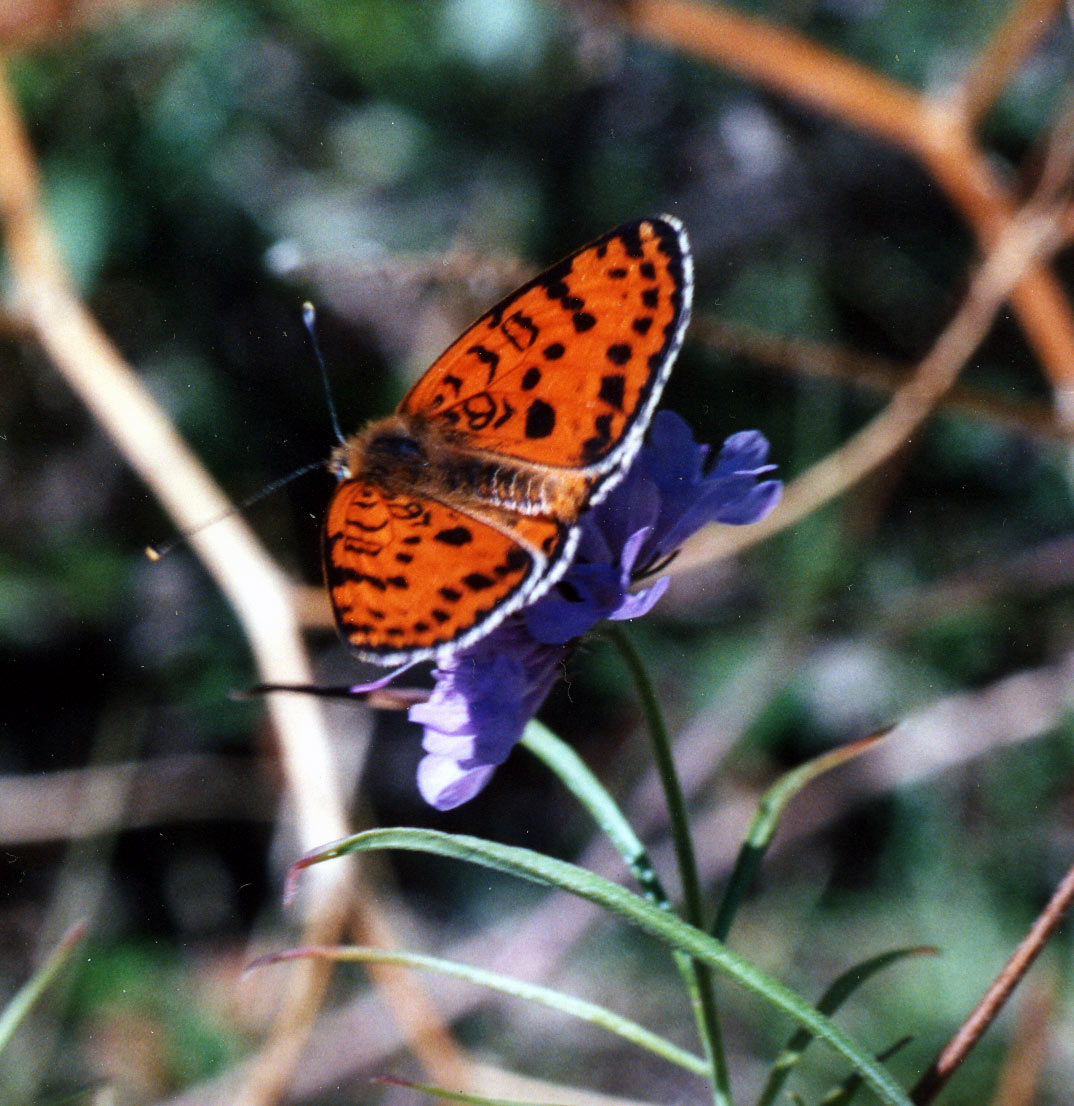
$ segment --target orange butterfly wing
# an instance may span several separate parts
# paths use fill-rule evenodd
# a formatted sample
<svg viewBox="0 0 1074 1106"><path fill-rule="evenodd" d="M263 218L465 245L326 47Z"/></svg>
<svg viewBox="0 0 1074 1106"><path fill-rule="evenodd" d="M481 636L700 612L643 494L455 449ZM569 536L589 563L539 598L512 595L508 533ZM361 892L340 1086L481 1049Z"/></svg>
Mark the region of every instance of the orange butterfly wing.
<svg viewBox="0 0 1074 1106"><path fill-rule="evenodd" d="M621 471L639 446L681 343L690 312L692 266L684 231L677 220L666 216L639 220L613 230L528 282L481 317L438 358L402 401L400 411L444 423L473 449L558 468L589 469L595 474Z"/></svg>
<svg viewBox="0 0 1074 1106"><path fill-rule="evenodd" d="M341 482L331 501L325 527L324 557L327 583L339 630L362 659L384 664L430 658L449 645L459 649L484 635L497 623L524 604L535 586L544 581L550 557L560 559L577 538L556 520L520 516L498 519L492 511L483 519L424 496L394 495L361 478Z"/></svg>
<svg viewBox="0 0 1074 1106"><path fill-rule="evenodd" d="M542 594L567 570L579 538L578 513L601 499L622 476L641 443L682 340L691 309L692 265L684 230L678 220L665 216L634 221L606 234L522 286L481 317L437 359L399 405L416 437L425 424L468 461L445 484L413 488L401 471L368 469L361 460L348 469L330 504L323 540L326 578L339 630L361 658L385 665L445 656L480 639L509 615ZM511 509L495 482L506 474L505 496L516 495L511 462L517 462L520 488L537 469L555 485L548 498ZM399 465L411 464L421 442L403 439Z"/></svg>

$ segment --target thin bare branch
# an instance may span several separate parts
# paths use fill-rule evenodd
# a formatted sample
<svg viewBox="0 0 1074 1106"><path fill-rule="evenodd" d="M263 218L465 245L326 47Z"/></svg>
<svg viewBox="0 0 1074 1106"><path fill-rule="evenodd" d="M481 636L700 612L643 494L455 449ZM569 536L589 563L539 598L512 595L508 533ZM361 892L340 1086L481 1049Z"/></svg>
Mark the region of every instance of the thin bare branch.
<svg viewBox="0 0 1074 1106"><path fill-rule="evenodd" d="M910 1093L911 1100L918 1106L924 1106L937 1096L1006 1004L1015 988L1043 950L1074 902L1074 867L1071 867L1060 882L1048 903L977 1006Z"/></svg>
<svg viewBox="0 0 1074 1106"><path fill-rule="evenodd" d="M960 371L989 330L999 309L1028 266L1059 248L1061 219L1054 210L1042 211L1030 204L1010 226L978 271L961 306L909 380L893 396L887 407L846 443L813 466L788 486L780 506L761 522L745 528L714 526L700 532L688 543L670 571L683 572L704 562L726 557L788 527L847 490L891 456L908 441L953 384Z"/></svg>
<svg viewBox="0 0 1074 1106"><path fill-rule="evenodd" d="M970 224L984 253L992 248L1017 210L1015 199L975 140L963 93L957 86L932 99L813 43L798 34L718 5L690 0L633 0L627 10L631 31L724 68L899 147L918 158ZM1074 390L1074 312L1054 274L1041 264L1025 267L1018 284L1010 290L1010 300L1050 382L1060 391Z"/></svg>
<svg viewBox="0 0 1074 1106"><path fill-rule="evenodd" d="M958 92L963 115L970 126L976 125L991 108L1042 37L1051 27L1062 7L1062 0L1018 0L1009 10L962 80Z"/></svg>
<svg viewBox="0 0 1074 1106"><path fill-rule="evenodd" d="M41 211L35 162L4 72L0 70L0 223L12 279L12 308L24 318L50 360L183 531L226 511L231 505L187 447L165 415L82 304L72 286ZM242 518L234 514L192 536L190 544L219 585L240 620L264 682L307 683L313 680L292 602L289 581L269 557ZM348 826L320 703L310 696L271 696L266 705L279 745L280 757L300 852L347 834ZM329 976L323 965L294 965L283 989L284 1006L248 1085L229 1101L257 1106L277 1100L287 1083L324 994ZM368 897L354 895L352 865L325 865L303 898L304 943L337 942L350 911L358 911L358 928L364 937L387 932ZM443 1033L431 1048L427 1026L419 1026L414 1043L434 1077L459 1081L463 1066ZM394 1006L399 1017L427 1002L405 995ZM390 1003L400 993L395 987L386 993Z"/></svg>
<svg viewBox="0 0 1074 1106"><path fill-rule="evenodd" d="M693 319L690 334L691 340L728 354L745 358L783 373L833 379L876 393L891 394L907 383L913 367L889 360L848 350L835 345L806 339L776 336L748 325L707 316ZM1010 432L1069 441L1074 431L1059 421L1053 409L1043 403L1027 399L1014 399L978 388L956 385L937 402L939 407L992 424ZM322 619L311 624L328 624Z"/></svg>
<svg viewBox="0 0 1074 1106"><path fill-rule="evenodd" d="M634 0L626 7L630 28L635 33L717 65L815 109L845 121L850 126L911 150L918 148L926 128L922 103L915 92L896 82L813 43L802 36L718 4L700 3L693 0Z"/></svg>
<svg viewBox="0 0 1074 1106"><path fill-rule="evenodd" d="M172 822L195 822L207 819L267 821L275 817L276 799L247 758L189 755L56 771L45 774L0 776L0 844L6 847L53 841L68 841ZM129 794L129 801L122 806L113 803L84 805L82 795Z"/></svg>

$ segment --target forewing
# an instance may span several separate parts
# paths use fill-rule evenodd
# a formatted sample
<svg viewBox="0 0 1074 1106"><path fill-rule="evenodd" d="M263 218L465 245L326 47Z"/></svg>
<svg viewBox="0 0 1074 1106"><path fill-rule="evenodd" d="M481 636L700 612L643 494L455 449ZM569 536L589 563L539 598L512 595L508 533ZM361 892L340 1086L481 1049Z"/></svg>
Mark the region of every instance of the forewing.
<svg viewBox="0 0 1074 1106"><path fill-rule="evenodd" d="M692 270L685 233L677 220L667 216L633 221L605 235L533 279L477 320L432 366L404 398L401 411L444 423L474 448L545 465L606 471L626 461L640 443L681 342L690 311Z"/></svg>
<svg viewBox="0 0 1074 1106"><path fill-rule="evenodd" d="M341 634L364 660L389 664L441 656L479 639L507 616L546 588L565 569L573 534L553 520L503 514L482 519L423 496L391 494L371 482L355 479L340 483L330 504L324 534L325 573L330 597Z"/></svg>

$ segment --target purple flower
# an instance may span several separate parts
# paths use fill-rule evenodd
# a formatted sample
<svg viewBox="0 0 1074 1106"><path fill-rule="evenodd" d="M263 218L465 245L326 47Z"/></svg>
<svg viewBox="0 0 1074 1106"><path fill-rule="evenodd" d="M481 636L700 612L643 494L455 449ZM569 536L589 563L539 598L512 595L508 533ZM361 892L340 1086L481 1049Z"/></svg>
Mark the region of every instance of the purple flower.
<svg viewBox="0 0 1074 1106"><path fill-rule="evenodd" d="M626 475L607 497L584 516L576 558L561 580L546 594L473 645L443 661L434 673L436 682L429 700L409 708L409 719L423 725L425 755L418 768L418 787L426 801L439 810L450 810L477 795L513 748L560 674L568 643L604 619L633 619L648 612L667 588L666 577L633 592L628 589L677 549L694 532L712 521L738 525L759 521L778 503L782 489L781 481L759 479L776 467L765 463L769 444L758 431L741 432L728 438L710 471L704 471L709 447L695 443L686 422L668 410L654 416L648 439Z"/></svg>
<svg viewBox="0 0 1074 1106"><path fill-rule="evenodd" d="M562 646L541 643L528 634L524 622L516 615L469 648L451 657L435 671L436 683L428 701L410 707L409 718L425 727L423 746L426 754L418 768L418 788L428 804L445 811L468 801L486 785L495 767L505 760L557 678L564 653Z"/></svg>

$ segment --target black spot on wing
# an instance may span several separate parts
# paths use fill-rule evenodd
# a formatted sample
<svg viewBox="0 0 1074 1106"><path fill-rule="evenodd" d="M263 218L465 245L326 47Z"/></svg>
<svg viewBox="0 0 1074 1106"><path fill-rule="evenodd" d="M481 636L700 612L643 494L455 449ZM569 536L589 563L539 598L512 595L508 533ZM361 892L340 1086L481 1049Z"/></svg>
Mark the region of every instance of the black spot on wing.
<svg viewBox="0 0 1074 1106"><path fill-rule="evenodd" d="M611 415L600 415L594 421L594 435L582 442L582 449L583 457L589 461L594 461L602 456L607 452L612 440Z"/></svg>
<svg viewBox="0 0 1074 1106"><path fill-rule="evenodd" d="M330 564L326 570L329 587L335 589L347 583L364 583L381 592L386 591L388 586L384 579L372 574L363 573L353 568Z"/></svg>
<svg viewBox="0 0 1074 1106"><path fill-rule="evenodd" d="M537 338L539 331L532 319L520 311L516 311L505 319L500 325L500 329L504 336L518 351L523 352L531 346Z"/></svg>
<svg viewBox="0 0 1074 1106"><path fill-rule="evenodd" d="M462 525L442 530L434 535L434 539L445 544L453 546L461 546L473 541L472 531Z"/></svg>
<svg viewBox="0 0 1074 1106"><path fill-rule="evenodd" d="M467 427L473 431L482 430L489 426L496 414L497 410L496 402L488 392L481 392L467 397L463 405Z"/></svg>
<svg viewBox="0 0 1074 1106"><path fill-rule="evenodd" d="M640 224L634 224L621 228L618 233L623 245L624 250L629 257L639 259L645 257L640 235Z"/></svg>
<svg viewBox="0 0 1074 1106"><path fill-rule="evenodd" d="M606 356L609 361L618 366L624 365L631 359L632 353L632 347L627 343L617 343L608 347L606 351Z"/></svg>
<svg viewBox="0 0 1074 1106"><path fill-rule="evenodd" d="M503 411L498 418L493 421L492 426L494 429L498 429L511 419L515 412L515 408L505 399L502 399Z"/></svg>
<svg viewBox="0 0 1074 1106"><path fill-rule="evenodd" d="M625 393L625 377L621 374L602 376L599 394L599 398L606 403L622 411Z"/></svg>
<svg viewBox="0 0 1074 1106"><path fill-rule="evenodd" d="M525 428L525 436L530 439L538 439L547 437L551 434L555 426L555 410L547 403L537 398L530 405L526 413Z"/></svg>

